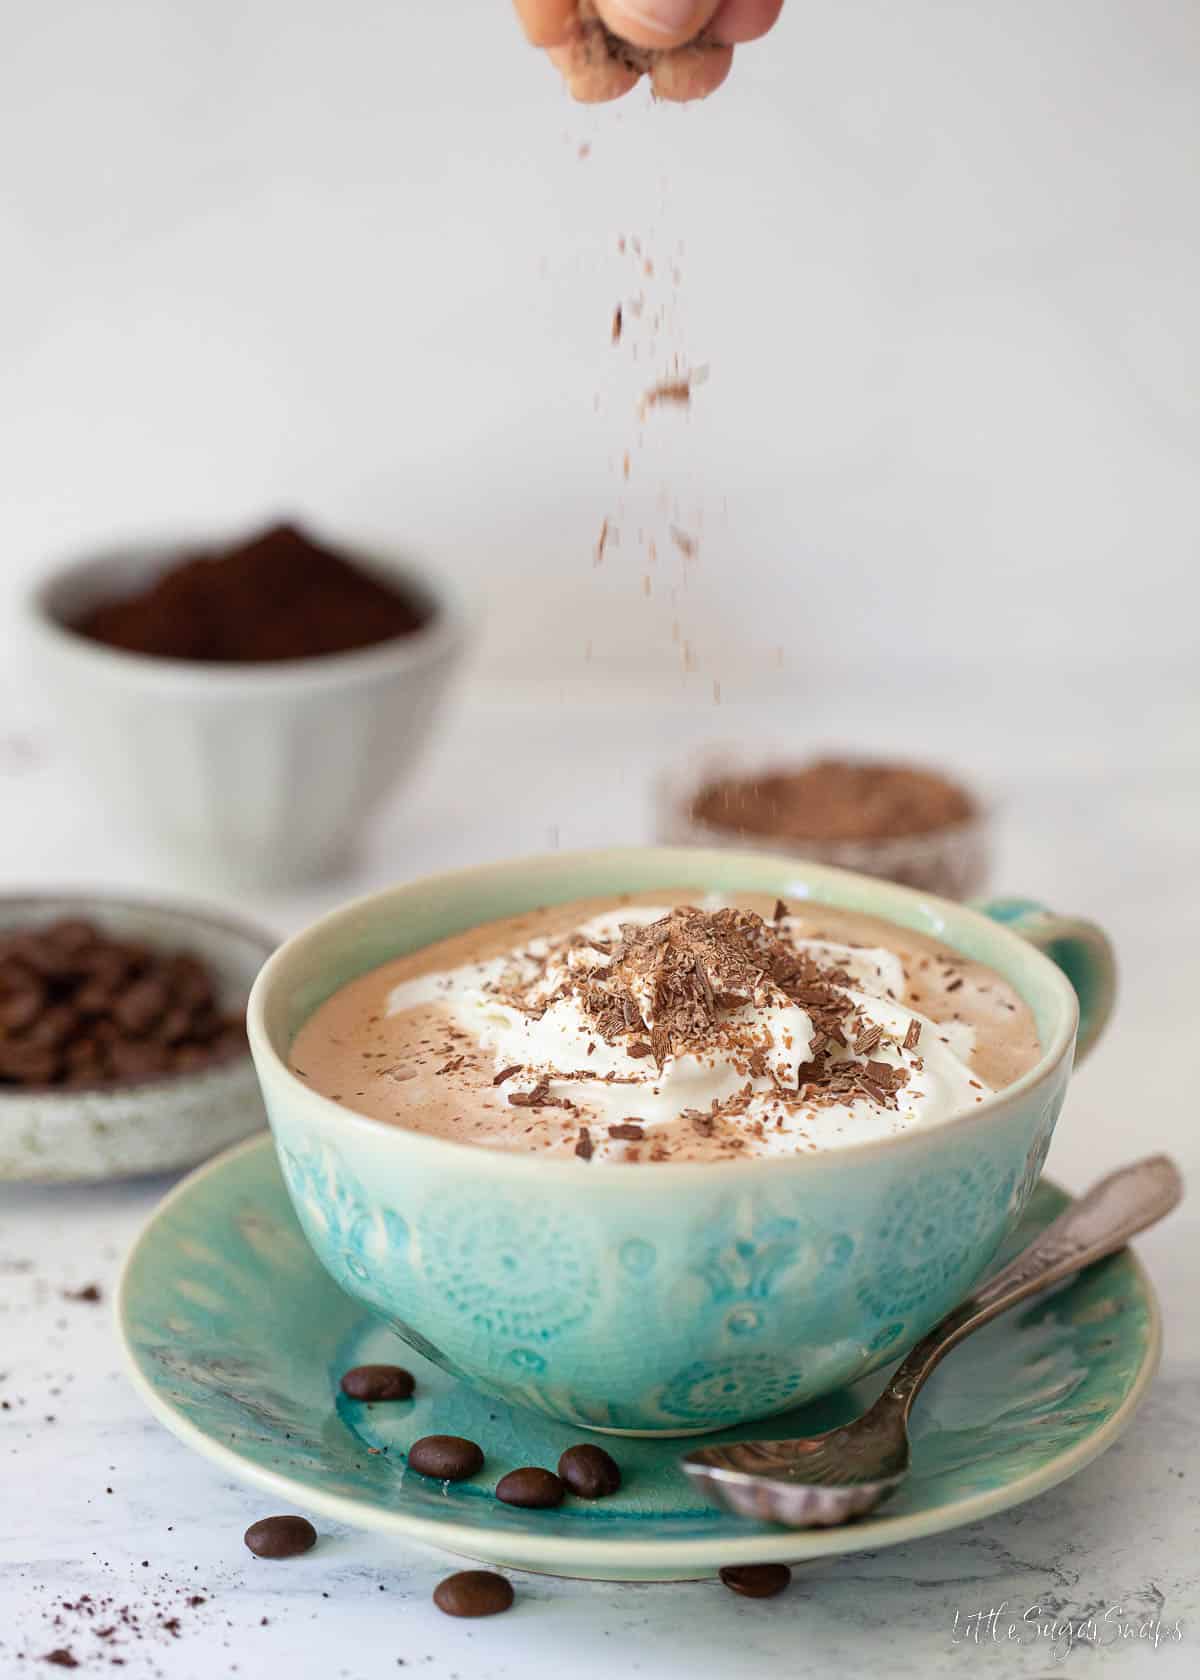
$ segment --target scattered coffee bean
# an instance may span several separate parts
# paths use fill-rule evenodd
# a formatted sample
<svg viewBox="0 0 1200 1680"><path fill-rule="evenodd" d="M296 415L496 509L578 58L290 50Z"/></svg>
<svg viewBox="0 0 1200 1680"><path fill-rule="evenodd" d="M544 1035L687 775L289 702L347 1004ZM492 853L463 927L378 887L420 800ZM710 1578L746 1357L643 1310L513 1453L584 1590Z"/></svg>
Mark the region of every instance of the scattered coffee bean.
<svg viewBox="0 0 1200 1680"><path fill-rule="evenodd" d="M341 1389L348 1397L365 1402L384 1402L408 1400L413 1394L415 1385L413 1376L406 1370L395 1365L372 1364L358 1367L346 1372L341 1380Z"/></svg>
<svg viewBox="0 0 1200 1680"><path fill-rule="evenodd" d="M620 1489L622 1480L620 1468L609 1454L597 1445L585 1443L572 1446L564 1451L558 1462L558 1475L573 1494L586 1499L597 1499L610 1496Z"/></svg>
<svg viewBox="0 0 1200 1680"><path fill-rule="evenodd" d="M775 1596L784 1591L791 1581L791 1569L785 1564L764 1564L722 1568L719 1572L720 1579L725 1586L739 1595L751 1598L767 1598Z"/></svg>
<svg viewBox="0 0 1200 1680"><path fill-rule="evenodd" d="M314 1547L318 1537L312 1524L300 1516L282 1515L262 1519L251 1525L245 1532L244 1541L249 1550L260 1558L278 1560L301 1555Z"/></svg>
<svg viewBox="0 0 1200 1680"><path fill-rule="evenodd" d="M565 1496L566 1488L559 1476L543 1468L531 1466L517 1469L506 1474L497 1484L496 1497L503 1502L514 1506L533 1509L546 1509L558 1506Z"/></svg>
<svg viewBox="0 0 1200 1680"><path fill-rule="evenodd" d="M446 1615L463 1618L482 1617L501 1613L511 1608L514 1598L512 1586L506 1578L494 1572L479 1570L471 1570L454 1574L438 1584L433 1593L433 1602Z"/></svg>
<svg viewBox="0 0 1200 1680"><path fill-rule="evenodd" d="M417 1440L408 1451L407 1460L408 1466L424 1476L443 1481L461 1481L476 1475L483 1466L484 1454L476 1443L457 1436L432 1435Z"/></svg>

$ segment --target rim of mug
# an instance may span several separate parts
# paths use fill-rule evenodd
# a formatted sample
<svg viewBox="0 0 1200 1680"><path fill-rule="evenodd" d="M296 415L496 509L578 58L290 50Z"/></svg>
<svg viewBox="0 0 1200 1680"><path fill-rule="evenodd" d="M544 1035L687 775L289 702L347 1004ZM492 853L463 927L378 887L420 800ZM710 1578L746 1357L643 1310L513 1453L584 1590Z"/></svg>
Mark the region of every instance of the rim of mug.
<svg viewBox="0 0 1200 1680"><path fill-rule="evenodd" d="M981 1129L1055 1075L1072 1052L1079 1020L1078 998L1066 974L1047 956L1018 933L961 903L843 869L786 857L689 847L627 846L533 855L436 874L360 896L323 916L285 941L269 958L254 981L247 1007L247 1031L260 1082L280 1081L279 1091L322 1131L394 1138L396 1149L415 1153L430 1164L487 1166L488 1175L534 1176L544 1184L549 1178L621 1193L662 1192L660 1172L685 1173L691 1178L716 1174L726 1181L733 1170L740 1179L795 1170L811 1171L896 1156ZM433 884L460 886L499 876L538 875L548 870L625 858L631 865L650 854L665 859L676 856L695 869L697 859L708 858L723 875L740 860L759 868L771 863L812 883L866 882L874 892L967 919L1020 958L1040 968L1063 1005L1058 1028L1031 1069L972 1108L931 1125L812 1153L713 1161L675 1161L639 1169L624 1162L588 1161L584 1177L575 1158L501 1149L431 1135L362 1114L315 1091L295 1075L275 1045L266 1019L268 1006L294 954L308 944L318 944L340 924L361 915L372 904L423 893ZM629 891L654 890L631 885ZM538 907L536 894L527 908Z"/></svg>
<svg viewBox="0 0 1200 1680"><path fill-rule="evenodd" d="M471 637L476 616L457 584L444 569L368 542L343 541L340 546L356 564L422 595L432 608L430 621L410 634L341 653L266 662L198 661L143 654L112 647L81 634L68 623L60 596L112 574L127 585L132 574L147 582L190 553L211 550L226 540L210 533L115 542L63 562L42 573L23 594L23 617L31 633L103 678L134 681L161 690L217 699L278 696L291 690L354 685L401 672L418 673L458 654Z"/></svg>

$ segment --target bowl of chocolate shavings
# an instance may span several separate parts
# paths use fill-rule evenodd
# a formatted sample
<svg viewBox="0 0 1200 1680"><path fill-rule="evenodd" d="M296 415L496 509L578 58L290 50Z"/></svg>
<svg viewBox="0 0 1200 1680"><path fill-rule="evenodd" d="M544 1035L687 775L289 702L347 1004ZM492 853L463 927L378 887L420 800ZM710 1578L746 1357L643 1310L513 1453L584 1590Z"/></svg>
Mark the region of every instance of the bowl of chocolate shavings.
<svg viewBox="0 0 1200 1680"><path fill-rule="evenodd" d="M187 1168L264 1126L265 1115L246 1040L245 1003L254 977L277 943L269 934L202 909L73 893L0 895L0 1181L65 1182L124 1177Z"/></svg>

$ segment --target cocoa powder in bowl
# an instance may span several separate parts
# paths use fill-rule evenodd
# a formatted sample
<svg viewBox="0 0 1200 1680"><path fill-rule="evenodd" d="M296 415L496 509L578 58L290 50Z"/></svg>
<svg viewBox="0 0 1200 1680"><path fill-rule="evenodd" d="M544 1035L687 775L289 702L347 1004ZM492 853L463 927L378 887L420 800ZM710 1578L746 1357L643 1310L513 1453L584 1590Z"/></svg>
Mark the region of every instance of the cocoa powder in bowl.
<svg viewBox="0 0 1200 1680"><path fill-rule="evenodd" d="M977 814L975 804L965 790L935 771L902 764L827 759L800 766L784 766L755 774L720 776L700 788L691 805L692 820L733 833L800 842L878 841L930 834L969 821Z"/></svg>
<svg viewBox="0 0 1200 1680"><path fill-rule="evenodd" d="M415 634L429 624L434 614L430 604L402 585L383 578L289 524L281 524L226 550L191 553L139 592L92 606L69 626L80 635L118 650L152 657L201 663L260 664L309 659L350 652Z"/></svg>

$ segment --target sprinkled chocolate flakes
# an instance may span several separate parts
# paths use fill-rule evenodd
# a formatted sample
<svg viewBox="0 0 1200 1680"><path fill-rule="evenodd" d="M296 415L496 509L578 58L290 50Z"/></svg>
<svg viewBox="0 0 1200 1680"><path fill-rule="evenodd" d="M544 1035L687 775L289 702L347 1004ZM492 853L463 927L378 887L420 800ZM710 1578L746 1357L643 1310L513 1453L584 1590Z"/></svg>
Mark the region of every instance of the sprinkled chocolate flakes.
<svg viewBox="0 0 1200 1680"><path fill-rule="evenodd" d="M530 1092L510 1092L507 1099L510 1105L517 1107L537 1108L549 1104L549 1084L544 1080L539 1082Z"/></svg>

